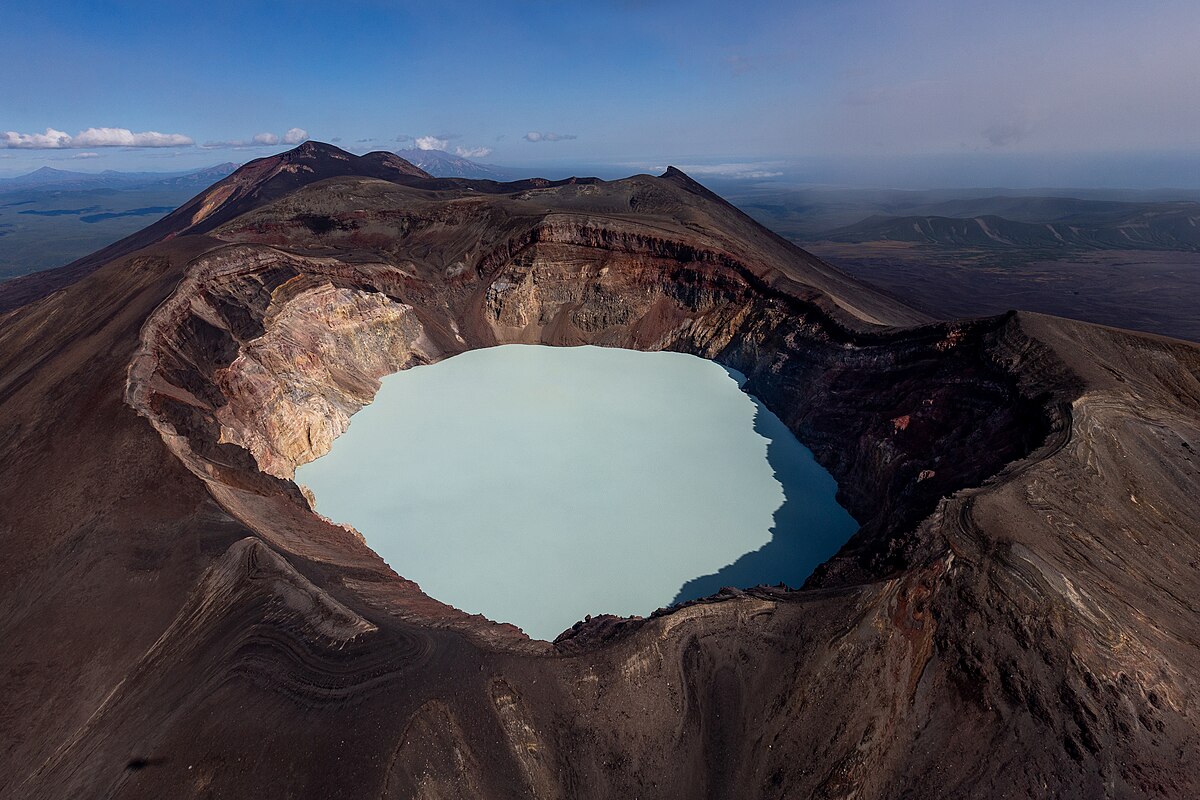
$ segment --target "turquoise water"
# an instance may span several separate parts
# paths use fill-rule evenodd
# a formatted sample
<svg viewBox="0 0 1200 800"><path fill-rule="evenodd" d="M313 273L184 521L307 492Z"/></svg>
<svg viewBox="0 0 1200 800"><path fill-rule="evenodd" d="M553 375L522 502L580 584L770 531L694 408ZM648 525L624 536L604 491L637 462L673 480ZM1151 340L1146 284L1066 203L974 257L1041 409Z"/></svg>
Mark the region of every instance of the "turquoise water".
<svg viewBox="0 0 1200 800"><path fill-rule="evenodd" d="M836 483L773 414L744 392L730 372L712 362L680 353L650 353L593 347L561 348L510 345L474 351L386 377L373 403L361 410L327 455L298 469L296 480L314 490L318 512L356 528L397 573L418 583L427 594L463 610L519 626L533 638L552 639L588 614L646 615L661 606L714 593L722 587L784 582L796 586L844 543L858 525L835 501Z"/></svg>

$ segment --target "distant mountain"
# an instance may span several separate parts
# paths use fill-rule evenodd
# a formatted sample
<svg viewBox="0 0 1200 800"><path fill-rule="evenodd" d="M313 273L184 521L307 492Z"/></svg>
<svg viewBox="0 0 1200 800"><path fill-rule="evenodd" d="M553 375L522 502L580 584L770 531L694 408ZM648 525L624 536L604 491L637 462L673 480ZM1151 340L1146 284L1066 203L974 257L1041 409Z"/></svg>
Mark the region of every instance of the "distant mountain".
<svg viewBox="0 0 1200 800"><path fill-rule="evenodd" d="M155 185L169 187L203 189L227 177L239 168L239 164L232 162L227 162L180 175L163 178L155 182Z"/></svg>
<svg viewBox="0 0 1200 800"><path fill-rule="evenodd" d="M190 171L154 172L126 172L111 170L95 173L79 172L43 167L24 175L0 180L0 192L10 192L28 190L48 190L123 189L151 185L171 187L202 189L232 173L240 165L227 163Z"/></svg>
<svg viewBox="0 0 1200 800"><path fill-rule="evenodd" d="M380 151L357 156L332 145L310 140L289 151L253 160L210 186L205 187L173 211L150 225L85 257L76 259L63 267L19 276L0 284L0 313L52 291L94 270L99 264L131 253L154 242L169 240L180 234L208 232L226 221L312 183L336 176L358 176L393 181L411 181L437 183L431 175L394 154ZM77 212L87 213L92 224L135 219L140 215L159 212L158 208L134 208L99 213L112 215L95 220L90 208L64 209L62 216L45 216L58 213L59 209L36 209L42 213L24 216L25 204L16 206L11 218L23 219L84 220ZM158 193L190 196L193 190L165 187L159 184ZM312 224L320 226L322 220L314 219ZM158 172L156 179L163 180L165 176ZM224 169L225 164L210 169Z"/></svg>
<svg viewBox="0 0 1200 800"><path fill-rule="evenodd" d="M397 151L397 155L417 166L435 177L442 177L493 180L502 182L515 180L522 176L499 167L483 164L440 150L409 149Z"/></svg>
<svg viewBox="0 0 1200 800"><path fill-rule="evenodd" d="M897 216L940 216L958 218L967 218L992 215L1015 221L1035 223L1079 223L1094 225L1121 221L1145 213L1160 213L1191 209L1195 214L1195 202L1170 202L1135 200L1108 200L1086 199L1069 196L1012 196L999 195L955 198L931 204L915 206L904 210L892 209L891 214Z"/></svg>
<svg viewBox="0 0 1200 800"><path fill-rule="evenodd" d="M12 191L30 189L62 188L67 189L100 188L129 182L120 178L120 174L109 171L101 173L85 173L56 169L49 167L42 167L27 174L11 178L0 179L0 191Z"/></svg>
<svg viewBox="0 0 1200 800"><path fill-rule="evenodd" d="M964 218L933 215L890 216L872 216L860 222L812 237L826 241L856 243L891 241L955 248L1008 249L1160 250L1181 251L1200 251L1200 203L1186 202L1164 203L1116 203L1040 197L1035 204L1028 198L996 198L989 201L953 201L945 206L957 210L970 203L971 207L1006 207L1027 217L1025 222L989 213ZM1042 221L1031 221L1041 215Z"/></svg>

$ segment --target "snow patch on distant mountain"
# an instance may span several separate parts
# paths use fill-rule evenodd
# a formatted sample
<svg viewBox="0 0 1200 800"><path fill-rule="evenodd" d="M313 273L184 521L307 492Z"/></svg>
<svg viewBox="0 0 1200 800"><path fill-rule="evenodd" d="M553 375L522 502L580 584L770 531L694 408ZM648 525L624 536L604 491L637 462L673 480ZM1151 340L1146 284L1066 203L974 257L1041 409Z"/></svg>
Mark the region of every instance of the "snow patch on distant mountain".
<svg viewBox="0 0 1200 800"><path fill-rule="evenodd" d="M480 163L437 149L415 149L397 150L396 154L436 177L446 177L503 181L517 180L520 176L503 168Z"/></svg>

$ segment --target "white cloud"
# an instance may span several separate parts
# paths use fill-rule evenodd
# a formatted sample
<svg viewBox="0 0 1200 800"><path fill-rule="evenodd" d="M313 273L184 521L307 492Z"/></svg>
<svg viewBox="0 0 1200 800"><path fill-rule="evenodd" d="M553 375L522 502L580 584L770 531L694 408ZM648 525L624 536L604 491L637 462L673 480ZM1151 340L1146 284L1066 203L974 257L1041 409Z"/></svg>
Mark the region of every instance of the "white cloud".
<svg viewBox="0 0 1200 800"><path fill-rule="evenodd" d="M72 136L63 131L47 128L45 133L24 134L13 131L7 131L0 134L0 148L21 149L60 149L114 147L155 148L188 146L194 144L190 137L180 134L165 134L154 131L136 132L122 128L89 128Z"/></svg>
<svg viewBox="0 0 1200 800"><path fill-rule="evenodd" d="M22 134L12 131L5 132L0 140L5 148L52 149L70 147L71 135L48 127L44 134Z"/></svg>
<svg viewBox="0 0 1200 800"><path fill-rule="evenodd" d="M455 153L462 158L482 158L488 156L492 152L492 148L486 147L465 148L460 146L455 148Z"/></svg>
<svg viewBox="0 0 1200 800"><path fill-rule="evenodd" d="M444 151L448 145L448 140L444 138L440 138L433 136L420 136L415 139L415 143L418 149L423 150L435 150Z"/></svg>
<svg viewBox="0 0 1200 800"><path fill-rule="evenodd" d="M205 149L258 147L276 146L281 144L292 145L300 144L308 140L308 134L306 130L295 127L285 132L282 137L272 132L263 132L254 136L249 140L230 140L205 142L201 147ZM340 138L333 140L340 142Z"/></svg>
<svg viewBox="0 0 1200 800"><path fill-rule="evenodd" d="M100 154L95 152L82 152L72 156L72 158L77 159L89 159L96 158L100 157Z"/></svg>
<svg viewBox="0 0 1200 800"><path fill-rule="evenodd" d="M72 138L72 147L104 147L113 146L136 147L169 147L188 146L194 143L191 138L180 134L165 134L153 131L136 133L120 128L89 128Z"/></svg>
<svg viewBox="0 0 1200 800"><path fill-rule="evenodd" d="M547 132L529 131L523 138L530 142L539 142L546 141L550 142L564 140L572 140L578 138L575 134L560 134L552 132Z"/></svg>

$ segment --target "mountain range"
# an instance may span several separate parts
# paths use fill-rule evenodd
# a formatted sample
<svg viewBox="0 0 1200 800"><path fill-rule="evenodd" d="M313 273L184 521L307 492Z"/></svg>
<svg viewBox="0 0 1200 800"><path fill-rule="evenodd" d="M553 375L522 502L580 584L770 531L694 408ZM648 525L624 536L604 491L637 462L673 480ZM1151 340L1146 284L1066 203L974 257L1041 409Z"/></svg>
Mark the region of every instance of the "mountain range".
<svg viewBox="0 0 1200 800"><path fill-rule="evenodd" d="M938 317L987 316L1014 307L1200 341L1200 320L1193 310L1200 301L1200 198L1189 190L1077 190L947 189L912 191L725 184L726 195L755 219L848 272L877 285Z"/></svg>
<svg viewBox="0 0 1200 800"><path fill-rule="evenodd" d="M232 173L240 165L230 162L195 170L172 172L125 172L110 170L94 173L61 170L45 166L24 175L0 179L0 193L22 190L68 190L162 186L201 189Z"/></svg>
<svg viewBox="0 0 1200 800"><path fill-rule="evenodd" d="M1001 249L1177 250L1200 251L1200 202L1128 203L1077 200L1072 198L998 198L989 200L951 201L940 206L948 212L977 214L973 216L872 216L856 224L819 234L819 238L830 241L862 243L891 241L954 247Z"/></svg>

